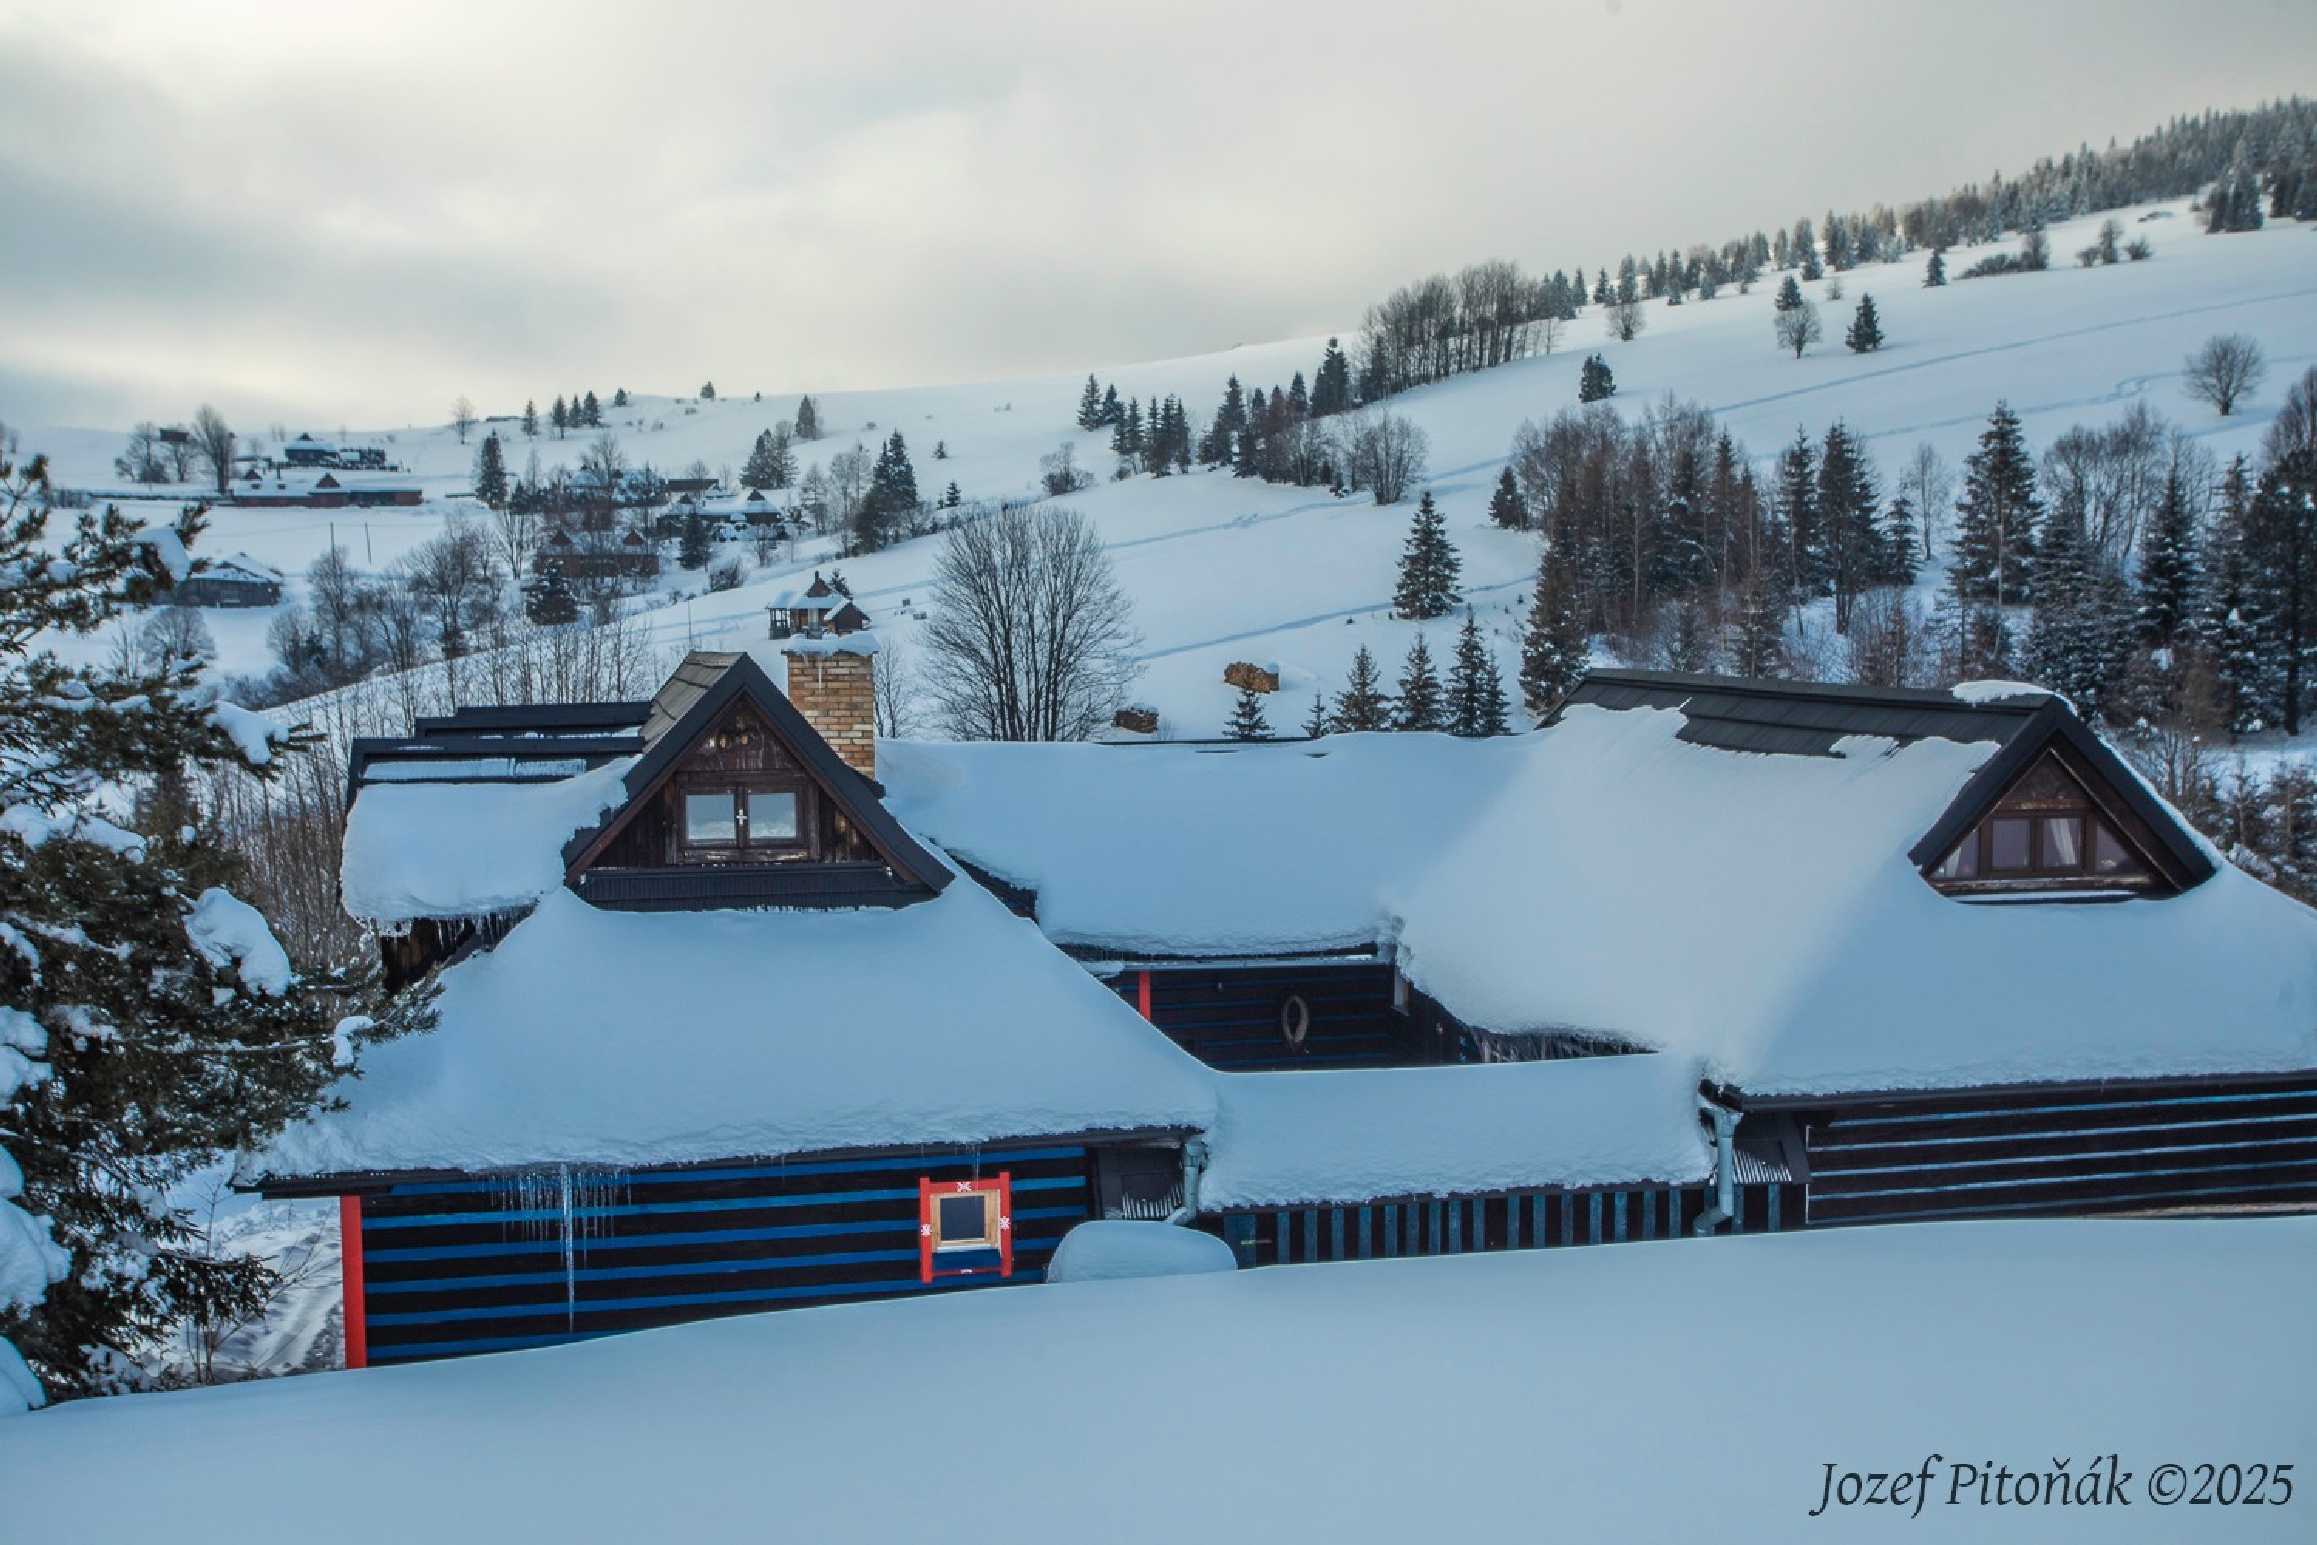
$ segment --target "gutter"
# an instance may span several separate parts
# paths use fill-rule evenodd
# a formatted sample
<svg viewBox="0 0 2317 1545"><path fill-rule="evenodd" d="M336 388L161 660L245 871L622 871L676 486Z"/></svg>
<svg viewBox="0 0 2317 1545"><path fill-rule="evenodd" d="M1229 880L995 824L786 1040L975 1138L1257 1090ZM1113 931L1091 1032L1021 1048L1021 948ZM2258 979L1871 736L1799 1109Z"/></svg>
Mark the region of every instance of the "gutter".
<svg viewBox="0 0 2317 1545"><path fill-rule="evenodd" d="M1701 1100L1701 1110L1710 1117L1714 1125L1716 1154L1716 1186L1714 1203L1702 1213L1693 1226L1693 1233L1699 1236L1711 1235L1735 1215L1736 1200L1734 1131L1739 1118L1737 1112L1717 1103Z"/></svg>
<svg viewBox="0 0 2317 1545"><path fill-rule="evenodd" d="M1188 1226L1199 1212L1199 1184L1209 1157L1209 1150L1204 1139L1194 1136L1185 1141L1182 1152L1182 1204L1167 1217L1166 1222L1178 1226Z"/></svg>

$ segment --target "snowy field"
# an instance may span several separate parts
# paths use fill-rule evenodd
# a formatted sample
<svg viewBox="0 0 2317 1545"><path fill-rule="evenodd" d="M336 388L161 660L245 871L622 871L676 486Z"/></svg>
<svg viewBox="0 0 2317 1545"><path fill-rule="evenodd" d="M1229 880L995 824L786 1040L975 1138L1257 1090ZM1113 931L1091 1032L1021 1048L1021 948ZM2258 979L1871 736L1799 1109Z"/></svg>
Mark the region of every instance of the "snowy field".
<svg viewBox="0 0 2317 1545"><path fill-rule="evenodd" d="M64 1406L0 1428L0 1511L12 1539L230 1545L323 1534L335 1542L672 1541L1307 1541L1524 1540L2305 1541L2312 1537L2317 1325L2306 1312L2317 1220L1937 1225L1049 1285L729 1319L536 1352ZM2247 1505L2157 1505L2177 1466L2244 1465L2298 1463L2296 1495ZM1952 1467L2080 1478L2112 1452L2128 1478L2101 1505L1996 1503ZM1828 1472L1911 1473L1937 1454L1927 1507L1821 1505Z"/></svg>
<svg viewBox="0 0 2317 1545"><path fill-rule="evenodd" d="M1804 286L1826 316L1828 341L1799 361L1775 348L1770 326L1775 275L1749 295L1646 309L1647 330L1631 344L1606 340L1597 307L1569 326L1559 353L1457 378L1391 400L1430 435L1430 481L1464 560L1464 584L1510 681L1536 556L1534 537L1490 529L1484 508L1518 425L1574 404L1580 363L1597 349L1610 360L1628 414L1669 392L1706 405L1765 464L1802 428L1816 439L1839 416L1874 449L1887 487L1901 459L1926 440L1959 466L1998 397L2010 400L2037 452L2069 425L2105 423L2141 401L2196 433L2218 457L2254 451L2289 382L2317 358L2317 232L2287 220L2250 234L2208 237L2182 201L2118 215L2156 248L2153 261L2085 270L2067 263L2098 219L2053 227L2053 270L1921 289L1921 255L1840 275L1846 298L1827 300L1827 281ZM1211 473L1110 484L1107 433L1072 428L1083 374L982 384L821 394L822 440L800 447L800 467L901 429L927 499L955 480L966 499L1026 497L1037 489L1038 458L1068 440L1101 483L1070 501L1099 524L1136 611L1145 674L1132 695L1160 710L1165 735L1218 734L1233 698L1220 673L1233 658L1279 664L1284 688L1269 704L1275 731L1294 730L1317 688L1337 689L1356 645L1368 643L1391 673L1420 626L1444 661L1459 617L1422 625L1390 619L1387 606L1411 510ZM335 536L362 565L383 565L437 532L463 501L475 449L441 426L379 431L390 453L425 479L431 504L415 510L218 510L206 550L246 551L295 575ZM796 392L725 380L715 402L645 397L605 415L631 460L674 473L698 459L719 470L739 465L757 433L794 412ZM734 592L678 598L704 581L671 566L649 626L666 650L762 644L766 599L828 559L824 544L811 544ZM1326 340L1311 338L1095 372L1126 397L1179 393L1195 416L1211 415L1228 374L1252 389L1314 372ZM929 588L936 539L843 563L852 587L905 657ZM2261 341L2272 367L2262 390L2225 421L2185 394L2181 359L2211 334L2242 331ZM24 443L51 451L63 483L109 486L118 434L33 430ZM263 669L268 612L207 614L227 671ZM1852 355L1836 341L1862 293L1874 294L1889 343L1873 355ZM515 471L535 448L544 464L576 463L590 436L524 442L513 423L499 423Z"/></svg>

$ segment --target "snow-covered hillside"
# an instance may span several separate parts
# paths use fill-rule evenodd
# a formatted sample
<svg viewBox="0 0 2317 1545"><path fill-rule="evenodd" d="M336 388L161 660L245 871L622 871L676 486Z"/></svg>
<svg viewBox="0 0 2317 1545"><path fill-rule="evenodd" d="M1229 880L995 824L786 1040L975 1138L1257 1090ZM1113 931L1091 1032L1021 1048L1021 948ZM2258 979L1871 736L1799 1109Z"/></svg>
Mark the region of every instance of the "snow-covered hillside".
<svg viewBox="0 0 2317 1545"><path fill-rule="evenodd" d="M1676 308L1651 303L1645 333L1628 344L1606 339L1597 307L1570 325L1559 352L1410 392L1390 402L1430 436L1429 480L1464 559L1464 592L1481 616L1509 680L1517 662L1519 612L1535 576L1535 538L1488 527L1485 504L1518 425L1574 403L1582 358L1600 349L1616 371L1619 404L1634 410L1667 392L1706 406L1765 462L1802 427L1815 436L1842 417L1892 470L1922 440L1959 463L1997 399L2008 399L2038 449L2069 425L2102 423L2141 400L2200 435L2219 456L2253 450L2287 383L2317 357L2317 246L2310 226L2279 220L2257 233L2213 237L2178 203L2120 215L2156 247L2153 261L1921 286L1920 256L1839 275L1846 298L1829 301L1826 281L1804 286L1825 312L1829 341L1797 361L1771 338L1771 284ZM1070 501L1097 522L1136 610L1144 672L1133 696L1159 709L1167 735L1217 734L1233 699L1220 674L1234 658L1280 665L1283 689L1270 708L1275 731L1292 732L1317 688L1336 689L1357 644L1368 643L1390 670L1419 625L1390 619L1387 605L1411 510L1213 473L1101 483ZM805 464L901 430L928 498L954 479L967 499L1027 497L1037 486L1039 457L1068 439L1099 478L1113 465L1106 436L1072 427L1083 374L972 385L818 394L825 437L801 448ZM461 508L475 449L437 426L383 432L390 454L424 477L431 503L416 510L218 510L205 548L250 553L295 575L334 537L363 565L383 565L434 533ZM701 459L714 468L737 467L757 433L795 410L796 392L727 381L716 401L643 397L605 415L631 460L673 472ZM1210 414L1228 375L1266 387L1315 371L1325 339L1311 338L1095 372L1124 396L1179 394L1196 414ZM756 574L739 590L663 603L646 620L667 650L762 643L766 598L829 557L807 543L794 563ZM855 592L906 656L938 544L924 539L842 565ZM2226 420L2184 393L2182 357L2220 331L2258 338L2272 363L2266 388ZM49 450L62 483L110 487L118 434L28 431L25 448ZM268 612L209 613L227 671L262 669ZM1854 356L1836 341L1859 295L1874 295L1888 342L1880 352ZM528 441L507 421L511 462L576 463L588 437ZM2053 250L2068 254L2091 239L2096 219L2052 229ZM1453 618L1425 625L1437 659L1451 653ZM670 592L703 584L671 567Z"/></svg>
<svg viewBox="0 0 2317 1545"><path fill-rule="evenodd" d="M0 1435L0 1511L11 1539L223 1544L325 1535L334 1542L906 1540L1296 1541L1551 1540L2306 1540L2308 1499L2273 1480L2317 1428L2317 1327L2304 1308L2316 1223L2285 1219L1924 1225L1070 1283L741 1317L548 1349L65 1407L10 1420ZM1930 1457L1938 1478L1926 1506L1827 1505L1828 1472L1913 1472ZM2159 1504L2196 1464L2234 1463L2238 1499L2261 1464L2262 1501L2223 1508ZM2074 1483L2112 1452L2126 1501L2089 1505ZM1998 1504L1947 1464L2013 1474ZM2033 1506L2008 1499L2020 1471L2039 1477ZM2064 1466L2069 1500L2039 1495Z"/></svg>

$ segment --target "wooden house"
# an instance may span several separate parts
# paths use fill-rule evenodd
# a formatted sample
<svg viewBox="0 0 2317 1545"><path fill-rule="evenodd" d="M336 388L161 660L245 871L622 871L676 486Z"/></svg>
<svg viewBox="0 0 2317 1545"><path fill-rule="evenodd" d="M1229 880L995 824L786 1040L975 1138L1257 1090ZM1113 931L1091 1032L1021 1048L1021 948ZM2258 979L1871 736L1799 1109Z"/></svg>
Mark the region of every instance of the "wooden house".
<svg viewBox="0 0 2317 1545"><path fill-rule="evenodd" d="M1790 1228L1909 1218L2309 1207L2317 1198L2317 915L2231 868L2054 696L2009 685L1897 692L1606 670L1591 675L1547 730L1483 743L1407 734L1231 746L888 746L884 772L897 810L1224 1077L1213 1164L1221 1173L1254 1121L1232 1122L1245 1069L1349 1067L1413 1092L1439 1063L1515 1064L1544 1087L1597 1063L1669 1058L1695 1082L1714 1150L1710 1204L1689 1176L1652 1177L1686 1194L1655 1228ZM1464 1205L1464 1248L1534 1242L1537 1219L1515 1231L1507 1209L1543 1187L1547 1240L1625 1237L1613 1195L1588 1233L1602 1177L1575 1163L1516 1187L1470 1191L1477 1166L1447 1167L1428 1191L1413 1160L1440 1145L1400 1120L1328 1174L1301 1169L1308 1195L1254 1186L1243 1209L1202 1190L1209 1215L1256 1261L1357 1253L1362 1207ZM1336 1128L1355 1128L1352 1074L1315 1073L1347 1101Z"/></svg>
<svg viewBox="0 0 2317 1545"><path fill-rule="evenodd" d="M810 585L801 589L778 592L768 604L768 636L776 641L797 636L849 635L870 627L871 619L849 594L838 590L815 569Z"/></svg>
<svg viewBox="0 0 2317 1545"><path fill-rule="evenodd" d="M342 888L347 909L377 927L393 974L439 973L434 1029L368 1047L346 1101L245 1159L244 1175L269 1194L340 1197L351 1365L554 1343L712 1315L1036 1280L1064 1231L1089 1216L1161 1216L1182 1204L1184 1143L1213 1117L1206 1076L1078 968L916 840L883 806L866 735L868 671L872 639L795 652L785 695L747 655L691 655L650 702L468 710L356 748Z"/></svg>
<svg viewBox="0 0 2317 1545"><path fill-rule="evenodd" d="M314 437L309 433L302 432L294 439L282 445L279 458L283 464L293 467L329 467L337 464L338 452L334 443Z"/></svg>
<svg viewBox="0 0 2317 1545"><path fill-rule="evenodd" d="M567 581L613 578L652 578L661 572L661 558L656 546L640 532L632 529L616 534L606 531L575 532L561 527L548 533L531 563L535 574L558 573Z"/></svg>
<svg viewBox="0 0 2317 1545"><path fill-rule="evenodd" d="M239 552L209 561L203 568L172 587L167 598L174 603L199 607L231 608L276 606L282 600L284 577L279 571Z"/></svg>

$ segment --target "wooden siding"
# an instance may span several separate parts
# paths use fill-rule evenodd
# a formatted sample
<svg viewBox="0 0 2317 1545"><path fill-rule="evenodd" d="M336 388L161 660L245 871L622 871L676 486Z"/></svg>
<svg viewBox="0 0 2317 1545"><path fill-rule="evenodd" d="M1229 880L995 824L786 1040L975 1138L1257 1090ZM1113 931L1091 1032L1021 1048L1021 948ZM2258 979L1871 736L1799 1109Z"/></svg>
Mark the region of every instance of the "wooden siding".
<svg viewBox="0 0 2317 1545"><path fill-rule="evenodd" d="M1456 1197L1416 1197L1349 1205L1233 1210L1205 1221L1231 1245L1242 1266L1469 1253L1687 1237L1712 1200L1710 1185L1582 1191L1549 1190ZM1740 1185L1737 1221L1725 1228L1732 1233L1777 1232L1802 1226L1802 1187L1792 1183Z"/></svg>
<svg viewBox="0 0 2317 1545"><path fill-rule="evenodd" d="M1410 1065L1435 1059L1417 1053L1410 1021L1392 1007L1392 967L1364 960L1342 964L1312 963L1279 966L1154 969L1148 973L1150 1020L1181 1047L1212 1067L1236 1071L1337 1067ZM1302 997L1309 1011L1309 1030L1300 1048L1289 1043L1281 1030L1282 1009L1290 994ZM1108 982L1130 1006L1141 1007L1142 970L1131 966Z"/></svg>
<svg viewBox="0 0 2317 1545"><path fill-rule="evenodd" d="M1812 1226L1924 1219L2317 1206L2317 1076L2287 1082L2148 1086L2054 1092L2015 1091L1972 1098L1900 1099L1860 1103L1807 1113L1808 1215Z"/></svg>
<svg viewBox="0 0 2317 1545"><path fill-rule="evenodd" d="M918 1272L918 1182L1011 1173L1016 1206L1013 1283L1036 1282L1065 1231L1096 1212L1091 1148L1057 1142L960 1153L892 1154L636 1172L563 1171L514 1177L477 1177L400 1183L363 1196L361 1238L369 1361L374 1364L550 1344L722 1315L994 1284L995 1276L920 1283Z"/></svg>

